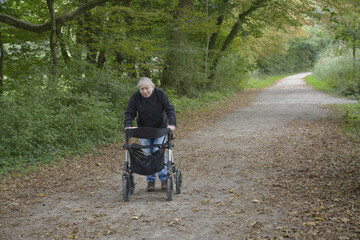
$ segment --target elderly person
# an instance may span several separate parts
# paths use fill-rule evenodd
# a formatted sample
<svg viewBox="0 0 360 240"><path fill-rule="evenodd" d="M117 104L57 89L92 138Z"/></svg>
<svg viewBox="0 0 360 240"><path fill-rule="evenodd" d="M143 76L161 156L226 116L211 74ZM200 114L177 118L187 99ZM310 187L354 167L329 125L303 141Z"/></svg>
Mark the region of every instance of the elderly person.
<svg viewBox="0 0 360 240"><path fill-rule="evenodd" d="M150 79L146 77L142 77L137 84L139 90L132 95L129 101L125 114L124 129L131 128L136 115L137 117L137 126L140 127L166 128L170 128L173 133L176 129L176 116L174 107L170 102L168 97L164 90L156 87ZM166 191L167 179L167 171L166 167L157 174L161 182L161 189ZM161 144L166 136L154 139L140 139L141 145L146 145ZM146 190L147 192L155 191L155 184L156 176L155 175L148 175L147 180L148 184ZM149 154L157 150L154 148L152 149L143 149ZM165 163L166 161L166 155L165 157Z"/></svg>

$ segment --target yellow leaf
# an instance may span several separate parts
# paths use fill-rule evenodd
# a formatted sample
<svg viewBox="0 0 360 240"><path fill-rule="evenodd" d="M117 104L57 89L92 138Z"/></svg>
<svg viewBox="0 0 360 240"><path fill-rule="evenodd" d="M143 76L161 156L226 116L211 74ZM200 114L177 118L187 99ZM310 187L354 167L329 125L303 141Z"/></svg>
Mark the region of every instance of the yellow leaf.
<svg viewBox="0 0 360 240"><path fill-rule="evenodd" d="M228 189L229 194L230 193L234 193L234 190L232 189Z"/></svg>
<svg viewBox="0 0 360 240"><path fill-rule="evenodd" d="M194 212L198 212L200 210L198 208L194 208Z"/></svg>
<svg viewBox="0 0 360 240"><path fill-rule="evenodd" d="M133 216L134 221L135 220L138 220L139 218L139 216Z"/></svg>
<svg viewBox="0 0 360 240"><path fill-rule="evenodd" d="M316 226L316 223L314 222L304 222L303 225L306 226Z"/></svg>
<svg viewBox="0 0 360 240"><path fill-rule="evenodd" d="M78 238L74 235L71 235L70 238L72 239L76 239Z"/></svg>
<svg viewBox="0 0 360 240"><path fill-rule="evenodd" d="M255 203L259 203L260 201L256 199L255 199L251 202Z"/></svg>
<svg viewBox="0 0 360 240"><path fill-rule="evenodd" d="M75 212L81 212L83 210L80 208L76 209L75 208Z"/></svg>
<svg viewBox="0 0 360 240"><path fill-rule="evenodd" d="M42 193L38 195L40 196L38 197L44 197L46 195Z"/></svg>

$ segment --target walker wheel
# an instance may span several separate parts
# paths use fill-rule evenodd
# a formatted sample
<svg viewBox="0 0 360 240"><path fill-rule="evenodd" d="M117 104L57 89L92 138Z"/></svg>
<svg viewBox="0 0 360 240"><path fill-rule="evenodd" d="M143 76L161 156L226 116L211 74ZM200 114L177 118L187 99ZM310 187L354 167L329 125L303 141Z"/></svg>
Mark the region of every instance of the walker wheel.
<svg viewBox="0 0 360 240"><path fill-rule="evenodd" d="M172 201L173 199L173 181L172 174L168 176L167 183L167 199L168 201Z"/></svg>
<svg viewBox="0 0 360 240"><path fill-rule="evenodd" d="M178 194L180 194L182 190L182 175L180 170L178 169L177 168L175 175L176 192Z"/></svg>
<svg viewBox="0 0 360 240"><path fill-rule="evenodd" d="M128 179L130 179L129 186L130 190L130 194L133 194L135 190L135 186L136 182L135 183L135 178L134 174L130 174L130 178Z"/></svg>
<svg viewBox="0 0 360 240"><path fill-rule="evenodd" d="M122 188L123 198L125 202L131 201L130 200L130 193L131 195L130 187L130 183L128 175L124 177L123 178L123 184Z"/></svg>

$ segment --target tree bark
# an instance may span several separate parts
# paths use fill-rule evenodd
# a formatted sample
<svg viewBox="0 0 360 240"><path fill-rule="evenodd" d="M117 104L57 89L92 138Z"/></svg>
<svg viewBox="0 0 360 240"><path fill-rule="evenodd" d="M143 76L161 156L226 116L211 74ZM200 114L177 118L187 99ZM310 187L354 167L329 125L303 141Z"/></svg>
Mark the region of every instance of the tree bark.
<svg viewBox="0 0 360 240"><path fill-rule="evenodd" d="M70 63L71 60L66 49L66 46L62 36L61 30L61 26L59 27L57 27L57 29L56 33L58 41L60 46L61 52L63 59L66 64Z"/></svg>
<svg viewBox="0 0 360 240"><path fill-rule="evenodd" d="M50 15L51 21L50 41L51 58L51 62L50 67L51 65L51 71L53 79L51 80L55 80L56 79L57 69L58 60L57 62L56 40L56 19L54 7L54 0L47 0L47 3Z"/></svg>
<svg viewBox="0 0 360 240"><path fill-rule="evenodd" d="M357 46L356 42L356 38L357 37L353 36L352 48L354 49L352 49L353 53L353 60L355 63L357 59L356 52Z"/></svg>
<svg viewBox="0 0 360 240"><path fill-rule="evenodd" d="M24 21L5 14L0 13L0 22L5 23L14 27L33 32L37 33L41 33L52 30L51 29L51 21L41 24L36 24ZM111 1L115 1L113 0L92 0L87 3L81 6L77 9L72 12L59 16L56 20L57 25L59 26L65 23L66 22L71 21L79 17L84 13L102 4Z"/></svg>
<svg viewBox="0 0 360 240"><path fill-rule="evenodd" d="M217 18L217 25L219 28L216 32L212 33L209 44L209 51L213 50L215 49L215 45L218 37L219 35L220 30L220 26L221 26L224 19L224 15L222 15Z"/></svg>
<svg viewBox="0 0 360 240"><path fill-rule="evenodd" d="M105 50L104 52L104 50L100 50L98 57L97 63L97 67L101 69L103 67L106 60Z"/></svg>
<svg viewBox="0 0 360 240"><path fill-rule="evenodd" d="M216 24L218 28L218 30L216 32L212 33L209 44L209 51L211 51L215 49L215 45L218 37L219 35L220 30L220 26L221 26L224 20L225 16L226 15L222 14L217 18L217 22ZM224 0L223 3L224 5L228 3L230 1L228 0Z"/></svg>
<svg viewBox="0 0 360 240"><path fill-rule="evenodd" d="M4 88L4 71L3 73L4 67L5 51L3 45L1 33L0 31L0 55L1 53L0 60L0 98L3 94Z"/></svg>

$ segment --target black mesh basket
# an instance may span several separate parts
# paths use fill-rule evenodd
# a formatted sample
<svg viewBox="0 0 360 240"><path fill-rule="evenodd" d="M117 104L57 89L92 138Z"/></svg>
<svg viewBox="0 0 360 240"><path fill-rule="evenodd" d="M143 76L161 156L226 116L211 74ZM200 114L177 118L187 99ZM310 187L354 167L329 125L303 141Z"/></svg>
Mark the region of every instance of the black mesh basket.
<svg viewBox="0 0 360 240"><path fill-rule="evenodd" d="M132 171L133 172L142 175L149 175L154 174L164 169L165 164L164 161L164 153L165 149L161 148L150 155L145 155L142 149L131 148L129 149L130 159L130 167Z"/></svg>

